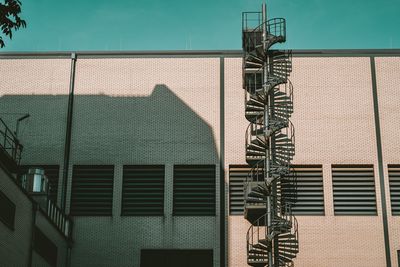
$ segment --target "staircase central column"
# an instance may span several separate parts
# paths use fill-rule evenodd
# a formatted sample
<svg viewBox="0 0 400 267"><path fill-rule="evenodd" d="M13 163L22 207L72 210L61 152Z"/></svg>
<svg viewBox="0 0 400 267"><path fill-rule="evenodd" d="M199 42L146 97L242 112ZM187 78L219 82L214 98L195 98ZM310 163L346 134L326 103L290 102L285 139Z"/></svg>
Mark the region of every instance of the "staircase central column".
<svg viewBox="0 0 400 267"><path fill-rule="evenodd" d="M266 147L265 156L265 173L264 178L268 189L268 186L270 191L270 154L270 141L268 132L269 128L269 97L267 85L268 77L268 62L266 59L263 66L263 89L265 98L264 115L264 135ZM268 232L267 234L268 246L272 248L273 241L269 239L273 235L272 230L273 202L271 198L271 194L268 194L267 199L266 207L267 211L267 226ZM264 2L262 5L262 20L263 24L262 29L262 33L263 51L266 51L267 47L266 45L267 39L267 35L266 22L267 20L266 5ZM274 250L270 249L268 253L268 267L274 267L273 258L273 251Z"/></svg>

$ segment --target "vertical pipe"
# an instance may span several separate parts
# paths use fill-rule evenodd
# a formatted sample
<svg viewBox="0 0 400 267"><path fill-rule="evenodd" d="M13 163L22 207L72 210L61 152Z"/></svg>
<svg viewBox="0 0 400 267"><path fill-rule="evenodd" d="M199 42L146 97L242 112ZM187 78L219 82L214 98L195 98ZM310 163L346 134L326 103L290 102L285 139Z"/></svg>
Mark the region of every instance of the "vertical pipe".
<svg viewBox="0 0 400 267"><path fill-rule="evenodd" d="M73 105L74 97L75 72L76 62L76 54L72 52L71 56L71 60L70 83L69 91L68 106L67 115L66 132L64 154L63 178L63 184L61 192L61 208L65 214L66 211L66 206L68 178L68 173L70 154L71 139L72 127Z"/></svg>
<svg viewBox="0 0 400 267"><path fill-rule="evenodd" d="M36 217L38 208L38 204L36 202L32 202L32 216L31 233L31 237L29 254L28 259L28 267L32 267L33 263L33 255L34 245L35 235Z"/></svg>
<svg viewBox="0 0 400 267"><path fill-rule="evenodd" d="M70 157L70 152L72 132L72 125L74 94L75 76L76 62L77 56L76 58L76 53L71 53L71 58L70 85L69 90L68 106L67 117L66 134L64 152L63 178L63 184L61 192L61 208L65 215L66 212L67 191L68 181L68 173ZM66 267L70 266L71 251L72 247L71 236L69 236L66 257Z"/></svg>
<svg viewBox="0 0 400 267"><path fill-rule="evenodd" d="M266 133L269 129L269 106L268 104L269 98L266 86L266 83L268 79L268 62L265 60L263 68L263 90L265 95L264 118L264 134L266 146L265 157L265 178L267 182L269 182L270 166L270 153L269 136L266 135ZM263 50L266 51L267 47L266 45L267 37L266 20L267 22L266 13L266 6L265 1L262 5L262 32ZM271 230L272 222L272 204L271 195L267 195L267 218L268 236L271 236L272 232ZM272 249L268 253L268 266L273 267L273 253ZM269 243L271 249L272 247L272 242ZM270 186L268 183L266 186Z"/></svg>
<svg viewBox="0 0 400 267"><path fill-rule="evenodd" d="M385 246L386 266L391 267L390 237L389 233L387 209L386 200L385 183L384 178L384 171L382 149L382 143L380 122L379 111L379 106L377 88L376 73L375 58L371 56L370 61L371 69L372 83L374 110L375 127L376 137L377 150L378 166L380 189L382 214L384 239Z"/></svg>
<svg viewBox="0 0 400 267"><path fill-rule="evenodd" d="M225 61L223 56L220 59L220 267L226 267L226 246L225 241L226 243L225 236L226 232L225 225L226 225L225 220L226 220L225 213L225 151L225 93L225 89L224 85L225 81L224 65Z"/></svg>

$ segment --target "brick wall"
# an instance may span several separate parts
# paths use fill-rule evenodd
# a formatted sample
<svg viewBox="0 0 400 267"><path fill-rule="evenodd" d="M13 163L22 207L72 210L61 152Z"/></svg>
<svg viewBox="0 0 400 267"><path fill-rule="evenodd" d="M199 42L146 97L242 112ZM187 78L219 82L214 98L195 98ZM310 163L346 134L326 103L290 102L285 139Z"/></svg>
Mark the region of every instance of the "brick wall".
<svg viewBox="0 0 400 267"><path fill-rule="evenodd" d="M294 110L292 121L295 127L296 149L295 164L323 164L325 208L325 216L297 216L299 226L300 252L295 260L296 266L385 266L385 258L378 172L374 118L371 71L368 57L353 58L349 57L293 57L293 72L290 78L294 86ZM334 216L333 207L331 164L343 163L374 164L377 199L378 216ZM227 59L226 68L226 159L226 169L231 164L240 164L245 162L245 140L244 135L247 125L244 116L243 91L241 89L241 59ZM229 266L246 266L246 235L249 225L241 216L230 216L228 225L229 255Z"/></svg>
<svg viewBox="0 0 400 267"><path fill-rule="evenodd" d="M400 217L392 215L391 210L390 192L388 174L388 164L399 164L400 160L399 158L400 144L399 140L400 124L400 116L399 112L400 104L399 98L400 70L400 59L397 57L379 57L375 59L377 75L377 86L379 105L379 110L382 140L383 154L383 161L385 181L386 200L387 206L389 230L392 266L399 266L397 252L400 249Z"/></svg>
<svg viewBox="0 0 400 267"><path fill-rule="evenodd" d="M75 243L72 256L72 265L99 266L109 266L113 264L120 266L139 266L140 256L140 249L160 249L164 248L185 249L213 249L215 266L219 266L219 212L219 204L216 205L217 216L196 217L172 216L173 164L216 164L219 169L219 58L129 58L106 59L78 59L77 66L71 157L71 164L115 164L113 207L113 216L101 218L97 217L76 217L74 237ZM120 217L123 164L127 165L144 164L160 164L165 165L164 217ZM215 179L219 180L219 170ZM218 181L216 191L220 191ZM97 249L92 249L95 243Z"/></svg>
<svg viewBox="0 0 400 267"><path fill-rule="evenodd" d="M172 217L173 164L217 164L216 178L219 182L220 132L220 59L203 57L87 58L78 56L76 71L75 98L73 119L71 158L69 169L69 195L71 186L73 164L114 164L113 217L75 217L75 241L72 253L72 265L99 266L139 266L140 249L181 248L214 249L214 266L219 266L219 185L217 181L217 217ZM370 57L329 57L294 57L291 79L294 86L294 112L292 120L296 130L296 153L294 164L323 164L325 208L325 216L299 216L300 252L295 260L296 266L385 266L385 257L373 103ZM68 90L69 86L70 59L3 59L0 70L10 78L0 81L0 111L9 125L15 125L16 118L25 112L32 116L21 124L20 138L24 145L23 164L59 164L62 171ZM398 218L391 216L387 164L399 164L397 135L399 129L397 85L400 81L398 57L377 57L376 61L378 94L382 135L386 198L389 214L390 247L393 266L397 264L396 250L400 249ZM374 164L378 216L334 216L332 187L331 164L347 164ZM165 164L164 217L121 217L122 168L126 164ZM241 58L225 58L225 167L225 183L228 184L228 164L243 164L245 160L244 134L248 124L244 116L244 101L242 85ZM241 216L227 216L227 250L229 266L246 266L246 235L249 225Z"/></svg>

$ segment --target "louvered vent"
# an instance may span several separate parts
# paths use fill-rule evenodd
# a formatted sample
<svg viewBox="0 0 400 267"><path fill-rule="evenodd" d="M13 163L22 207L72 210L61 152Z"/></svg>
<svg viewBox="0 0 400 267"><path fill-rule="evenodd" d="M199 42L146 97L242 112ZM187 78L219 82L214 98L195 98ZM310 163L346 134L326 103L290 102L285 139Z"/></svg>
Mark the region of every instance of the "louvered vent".
<svg viewBox="0 0 400 267"><path fill-rule="evenodd" d="M389 175L390 193L391 201L391 205L392 215L400 215L400 165L388 164Z"/></svg>
<svg viewBox="0 0 400 267"><path fill-rule="evenodd" d="M113 186L114 166L110 165L99 165L95 166L91 165L76 165L73 169L71 201L71 214L77 216L111 216L112 212Z"/></svg>
<svg viewBox="0 0 400 267"><path fill-rule="evenodd" d="M294 175L296 175L297 200L293 206L292 210L295 215L324 215L324 201L323 182L323 178L322 165L293 165Z"/></svg>
<svg viewBox="0 0 400 267"><path fill-rule="evenodd" d="M332 165L333 190L334 206L335 215L377 215L375 187L374 172L373 165Z"/></svg>
<svg viewBox="0 0 400 267"><path fill-rule="evenodd" d="M230 215L243 215L244 211L244 184L248 175L250 171L250 167L247 165L230 165L229 168L229 209Z"/></svg>
<svg viewBox="0 0 400 267"><path fill-rule="evenodd" d="M215 215L216 195L216 182L215 165L174 165L174 183L173 206L173 214L180 216L211 216Z"/></svg>
<svg viewBox="0 0 400 267"><path fill-rule="evenodd" d="M134 165L136 166L124 166L123 173L122 207L122 215L139 216L162 216L164 208L164 166L160 165L148 165L140 166Z"/></svg>
<svg viewBox="0 0 400 267"><path fill-rule="evenodd" d="M28 173L28 169L31 168L35 167L42 168L45 172L45 174L49 180L50 189L49 192L49 198L55 203L57 203L58 182L59 180L59 165L21 165L19 168L19 176Z"/></svg>

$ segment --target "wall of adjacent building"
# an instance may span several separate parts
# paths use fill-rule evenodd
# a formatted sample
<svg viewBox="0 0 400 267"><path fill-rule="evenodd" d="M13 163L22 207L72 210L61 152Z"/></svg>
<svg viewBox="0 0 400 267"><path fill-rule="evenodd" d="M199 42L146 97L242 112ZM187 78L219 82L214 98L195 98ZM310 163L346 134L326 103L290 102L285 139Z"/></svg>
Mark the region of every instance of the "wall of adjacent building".
<svg viewBox="0 0 400 267"><path fill-rule="evenodd" d="M6 264L9 266L27 266L29 262L29 255L31 243L32 217L32 205L28 198L22 196L22 193L19 189L13 182L10 178L8 173L1 168L0 169L0 190L15 206L15 221L13 229L11 229L0 221L0 257L2 264Z"/></svg>
<svg viewBox="0 0 400 267"><path fill-rule="evenodd" d="M0 169L0 190L15 206L15 210L14 223L13 227L7 226L0 220L0 265L5 266L22 266L41 266L39 267L52 266L42 256L38 254L34 248L35 237L31 235L34 227L38 227L57 248L57 255L55 256L57 261L57 266L66 266L67 241L64 237L43 213L35 208L31 199L21 189L14 180L17 179L1 168Z"/></svg>

